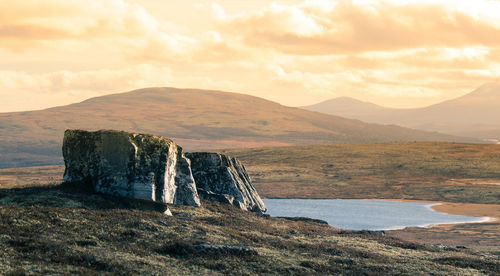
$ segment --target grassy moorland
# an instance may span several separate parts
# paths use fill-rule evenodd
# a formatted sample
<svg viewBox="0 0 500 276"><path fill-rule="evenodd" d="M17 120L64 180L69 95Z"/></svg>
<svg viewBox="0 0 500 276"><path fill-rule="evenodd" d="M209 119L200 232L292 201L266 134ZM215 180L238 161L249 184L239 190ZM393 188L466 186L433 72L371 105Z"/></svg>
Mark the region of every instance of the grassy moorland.
<svg viewBox="0 0 500 276"><path fill-rule="evenodd" d="M404 143L310 146L249 149L223 151L241 159L247 168L260 195L264 197L340 198L374 198L407 199L448 202L444 205L435 208L441 211L464 215L500 217L500 145L488 145L445 143ZM487 223L450 225L428 228L409 228L402 230L386 232L388 236L400 238L407 241L430 245L440 243L453 247L461 245L477 250L498 255L500 251L499 220ZM60 183L64 168L60 166L5 169L0 169L0 188L8 192L10 188L29 187L42 187L47 185Z"/></svg>
<svg viewBox="0 0 500 276"><path fill-rule="evenodd" d="M389 231L388 235L409 241L427 244L441 243L450 246L462 245L479 250L498 252L500 248L499 222L500 216L500 145L419 142L417 143L394 143L351 145L330 145L230 150L224 151L241 159L246 166L260 194L265 197L304 198L339 198L406 199L445 202L447 203L434 209L454 214L492 217L498 220L486 223L445 225L428 228L407 228L403 230Z"/></svg>
<svg viewBox="0 0 500 276"><path fill-rule="evenodd" d="M71 274L94 275L128 275L132 274L165 275L201 274L205 275L226 274L248 275L263 274L288 274L391 275L414 274L439 275L498 275L500 262L496 256L481 254L469 249L437 249L383 236L377 233L344 231L317 222L264 217L216 203L204 202L202 208L171 206L174 216L169 217L135 201L118 199L107 196L87 194L70 188L52 186L17 189L0 189L0 271L6 275Z"/></svg>
<svg viewBox="0 0 500 276"><path fill-rule="evenodd" d="M416 142L412 143L344 144L224 150L222 152L239 158L245 165L261 197L306 198L369 198L406 199L487 204L500 204L500 145L447 143ZM25 187L60 183L64 169L62 165L5 169L0 169L0 188Z"/></svg>
<svg viewBox="0 0 500 276"><path fill-rule="evenodd" d="M59 166L26 167L20 168L0 169L0 188L21 188L39 186L44 186L53 185L61 183L64 171L64 166Z"/></svg>
<svg viewBox="0 0 500 276"><path fill-rule="evenodd" d="M375 198L424 200L471 203L500 203L500 145L423 142L411 143L349 144L324 145L226 150L222 151L243 161L259 193L264 197L305 198Z"/></svg>

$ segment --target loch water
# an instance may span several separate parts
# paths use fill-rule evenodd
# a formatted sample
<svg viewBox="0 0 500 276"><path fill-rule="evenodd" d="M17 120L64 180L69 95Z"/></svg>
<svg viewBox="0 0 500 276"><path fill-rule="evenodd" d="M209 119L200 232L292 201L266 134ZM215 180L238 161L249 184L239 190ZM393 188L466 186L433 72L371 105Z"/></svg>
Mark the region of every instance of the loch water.
<svg viewBox="0 0 500 276"><path fill-rule="evenodd" d="M429 207L437 203L381 200L358 200L336 199L262 199L268 209L267 213L272 216L297 217L307 217L326 221L329 225L345 229L356 230L389 230L400 229L411 226L425 227L431 225L442 224L465 223L480 222L487 221L488 217L477 217L447 214L435 211Z"/></svg>

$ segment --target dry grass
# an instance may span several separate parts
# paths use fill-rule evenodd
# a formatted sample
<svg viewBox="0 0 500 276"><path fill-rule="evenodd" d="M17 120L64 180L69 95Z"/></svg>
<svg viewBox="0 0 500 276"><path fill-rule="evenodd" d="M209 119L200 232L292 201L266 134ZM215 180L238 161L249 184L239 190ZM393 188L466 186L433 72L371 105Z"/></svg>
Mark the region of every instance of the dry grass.
<svg viewBox="0 0 500 276"><path fill-rule="evenodd" d="M340 145L270 148L224 151L243 160L260 194L266 197L367 198L411 199L448 202L441 211L458 214L480 216L498 216L499 191L500 167L500 146L448 143L391 143L367 145ZM498 252L500 238L498 233L499 221L490 223L450 225L428 228L411 228L400 231L392 231L388 234L410 241L427 244L442 243L450 246L463 245L474 249L492 252ZM0 170L0 188L27 187L56 182L62 176L63 166L22 168ZM81 207L77 201L68 201L71 206ZM39 198L33 204L39 204ZM461 203L454 205L449 202Z"/></svg>
<svg viewBox="0 0 500 276"><path fill-rule="evenodd" d="M64 170L63 166L42 166L40 167L12 168L10 169L0 169L0 188L21 188L26 187L41 186L56 185L62 182L62 178Z"/></svg>
<svg viewBox="0 0 500 276"><path fill-rule="evenodd" d="M244 275L267 274L290 274L395 275L408 274L471 275L494 274L498 272L499 262L496 257L480 256L469 250L438 250L369 232L343 231L317 223L262 217L224 205L204 201L202 208L172 206L174 217L167 217L158 212L150 211L139 203L100 195L93 195L58 186L0 190L0 271L8 275L45 274L112 274L129 275L133 274L170 275L195 274L229 274ZM200 245L236 245L253 247L255 251L247 252L208 251L200 253L197 249Z"/></svg>
<svg viewBox="0 0 500 276"><path fill-rule="evenodd" d="M397 143L354 145L335 145L228 150L224 151L241 159L246 166L260 194L265 197L302 198L338 198L407 199L445 202L449 203L435 208L442 211L464 215L500 217L498 210L500 202L500 145L488 145L449 143L420 143ZM408 228L404 230L387 232L389 235L418 243L431 244L441 243L453 247L460 245L497 253L500 249L500 238L499 233L500 221L487 223L448 225L425 228Z"/></svg>
<svg viewBox="0 0 500 276"><path fill-rule="evenodd" d="M365 198L407 199L471 203L483 203L498 204L500 200L500 145L421 142L413 143L349 144L242 149L228 150L221 151L239 158L244 163L260 195L264 197L301 198ZM61 166L46 166L9 169L0 169L0 188L19 187L50 184L59 182L65 169Z"/></svg>
<svg viewBox="0 0 500 276"><path fill-rule="evenodd" d="M405 199L477 203L500 203L500 145L490 145L424 142L414 143L344 144L228 150L222 151L242 160L261 195L265 197L304 198L372 198Z"/></svg>

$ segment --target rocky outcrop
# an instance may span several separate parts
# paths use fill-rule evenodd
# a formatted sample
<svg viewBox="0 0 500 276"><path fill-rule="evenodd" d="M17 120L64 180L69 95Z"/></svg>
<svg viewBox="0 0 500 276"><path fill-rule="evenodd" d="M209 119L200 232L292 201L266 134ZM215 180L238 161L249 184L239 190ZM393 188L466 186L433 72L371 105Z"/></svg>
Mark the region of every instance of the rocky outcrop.
<svg viewBox="0 0 500 276"><path fill-rule="evenodd" d="M266 208L260 197L252 184L244 166L236 159L222 154L205 152L194 152L190 153L186 153L186 157L191 160L191 168L195 181L197 189L201 199L218 201L231 204L241 209L259 212L265 212Z"/></svg>
<svg viewBox="0 0 500 276"><path fill-rule="evenodd" d="M63 153L65 164L64 182L71 183L76 183L95 192L167 204L200 206L200 199L215 201L231 204L241 209L259 212L265 212L266 208L252 184L244 166L237 160L222 154L202 152L189 153L185 156L181 147L177 146L172 140L157 136L110 130L103 130L92 132L81 130L67 130L64 135L63 146Z"/></svg>
<svg viewBox="0 0 500 276"><path fill-rule="evenodd" d="M139 199L163 203L184 205L199 206L200 202L191 170L189 161L184 155L181 147L177 146L172 140L157 136L109 130L102 130L94 132L79 130L66 130L63 142L63 153L65 165L64 182L79 183L96 192L130 198Z"/></svg>

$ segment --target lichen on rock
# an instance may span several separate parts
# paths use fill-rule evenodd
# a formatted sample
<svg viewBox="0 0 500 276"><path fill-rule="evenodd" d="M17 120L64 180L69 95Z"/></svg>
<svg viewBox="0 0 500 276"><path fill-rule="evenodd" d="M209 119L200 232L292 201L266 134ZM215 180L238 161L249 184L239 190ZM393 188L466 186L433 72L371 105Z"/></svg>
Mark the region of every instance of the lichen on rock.
<svg viewBox="0 0 500 276"><path fill-rule="evenodd" d="M259 212L266 212L266 207L252 184L244 166L239 160L227 156L223 154L206 152L193 152L185 154L191 161L191 168L200 197L205 200L213 200L231 204L241 209Z"/></svg>

